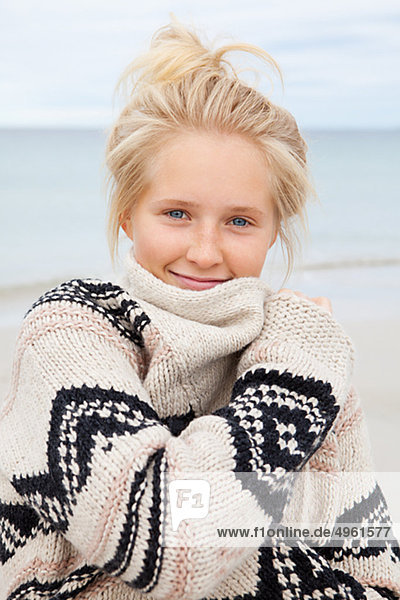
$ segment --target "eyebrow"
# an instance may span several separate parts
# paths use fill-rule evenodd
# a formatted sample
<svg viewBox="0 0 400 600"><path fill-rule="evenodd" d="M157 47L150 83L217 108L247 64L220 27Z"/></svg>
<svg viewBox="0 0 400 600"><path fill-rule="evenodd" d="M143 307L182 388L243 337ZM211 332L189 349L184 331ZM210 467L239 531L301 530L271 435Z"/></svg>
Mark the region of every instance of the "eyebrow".
<svg viewBox="0 0 400 600"><path fill-rule="evenodd" d="M164 198L161 200L154 200L151 204L161 204L167 202L173 202L174 204L189 208L193 207L198 208L202 206L201 203L195 202L190 202L185 200L170 198ZM230 212L244 212L251 213L260 217L266 216L264 215L267 214L260 210L255 207L247 206L233 205L226 208Z"/></svg>

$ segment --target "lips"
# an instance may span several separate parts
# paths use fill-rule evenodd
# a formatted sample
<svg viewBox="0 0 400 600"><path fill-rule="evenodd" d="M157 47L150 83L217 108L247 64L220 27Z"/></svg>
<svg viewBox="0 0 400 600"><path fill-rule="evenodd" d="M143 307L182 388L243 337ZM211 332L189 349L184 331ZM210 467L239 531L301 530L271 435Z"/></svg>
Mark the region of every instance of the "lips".
<svg viewBox="0 0 400 600"><path fill-rule="evenodd" d="M195 290L202 290L211 288L227 280L223 279L199 279L186 276L170 271L171 273L180 284L187 288Z"/></svg>

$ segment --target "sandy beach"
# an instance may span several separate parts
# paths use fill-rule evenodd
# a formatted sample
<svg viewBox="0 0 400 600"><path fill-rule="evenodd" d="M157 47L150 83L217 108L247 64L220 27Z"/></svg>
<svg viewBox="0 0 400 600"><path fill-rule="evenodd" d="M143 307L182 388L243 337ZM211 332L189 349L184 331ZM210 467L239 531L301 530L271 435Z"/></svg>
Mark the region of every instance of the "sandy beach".
<svg viewBox="0 0 400 600"><path fill-rule="evenodd" d="M400 455L397 444L400 433L400 395L395 374L399 366L400 319L377 319L368 321L354 320L340 321L354 342L356 353L354 384L360 397L365 412L369 430L373 456L378 478L384 490L395 523L400 523ZM7 394L10 381L16 340L20 323L25 312L40 295L58 282L46 282L42 284L12 288L0 292L0 403Z"/></svg>

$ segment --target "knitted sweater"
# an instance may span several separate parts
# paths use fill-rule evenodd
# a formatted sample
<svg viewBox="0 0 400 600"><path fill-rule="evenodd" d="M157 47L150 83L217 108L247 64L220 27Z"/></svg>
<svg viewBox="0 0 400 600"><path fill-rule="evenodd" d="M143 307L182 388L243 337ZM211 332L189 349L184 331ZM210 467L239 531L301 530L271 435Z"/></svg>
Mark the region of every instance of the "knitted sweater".
<svg viewBox="0 0 400 600"><path fill-rule="evenodd" d="M355 389L351 386L354 352L350 339L329 313L305 298L275 293L265 282L253 277L230 280L205 291L185 290L162 282L135 261L132 247L125 259L125 276L112 283L90 278L69 280L43 294L26 313L17 339L10 390L0 413L0 600L77 599L109 600L182 599L244 600L274 598L344 599L400 597L400 565L398 543L326 546L315 547L303 541L264 545L261 538L245 545L233 539L217 544L215 530L226 525L262 526L282 517L273 514L272 501L277 493L287 516L330 523L390 523L385 500L373 477L364 420ZM173 527L164 477L185 478L186 473L202 473L210 485L209 510L202 518L186 518ZM297 484L287 473L320 473L317 485ZM353 472L352 485L334 488L332 473ZM262 482L268 487L268 495L255 484Z"/></svg>

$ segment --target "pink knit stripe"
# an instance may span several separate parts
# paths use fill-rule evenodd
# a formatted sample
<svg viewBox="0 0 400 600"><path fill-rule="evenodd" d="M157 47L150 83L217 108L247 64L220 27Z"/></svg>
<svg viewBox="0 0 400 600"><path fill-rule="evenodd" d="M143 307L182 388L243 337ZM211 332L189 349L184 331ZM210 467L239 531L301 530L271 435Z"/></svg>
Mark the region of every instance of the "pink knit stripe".
<svg viewBox="0 0 400 600"><path fill-rule="evenodd" d="M101 556L107 543L111 532L115 516L119 509L123 495L121 491L126 485L131 467L143 453L147 455L151 452L158 450L160 446L153 444L148 444L141 447L139 453L134 456L126 468L114 482L113 491L114 493L108 497L108 501L103 508L101 521L97 530L97 534L88 549L87 558L90 563L95 563ZM174 563L175 567L172 578L175 584L171 594L165 597L166 599L173 600L177 598L182 598L184 593L189 591L184 587L191 569L188 564L188 550L185 546L175 548L176 556ZM183 537L186 537L187 522L181 525L183 533ZM226 550L223 550L221 558L225 555ZM170 465L174 463L172 455Z"/></svg>
<svg viewBox="0 0 400 600"><path fill-rule="evenodd" d="M40 581L41 575L46 577L51 576L58 576L62 573L65 577L76 569L84 565L85 563L82 556L78 554L62 561L46 562L37 557L27 564L19 574L11 581L7 593L14 591L17 587L30 579L34 576ZM46 583L47 579L44 580Z"/></svg>
<svg viewBox="0 0 400 600"><path fill-rule="evenodd" d="M188 553L188 549L183 547L179 547L175 549L176 551L176 560L174 563L174 567L172 575L172 579L174 583L171 594L167 595L168 600L176 600L176 598L182 598L185 591L185 583L188 577L189 570L187 557ZM188 525L187 523L182 523L182 529L186 530Z"/></svg>
<svg viewBox="0 0 400 600"><path fill-rule="evenodd" d="M17 383L19 379L22 357L27 347L39 339L44 335L68 328L84 331L103 337L124 353L135 370L140 374L144 367L141 353L136 351L134 347L129 347L129 342L124 340L119 333L108 320L103 318L88 307L69 303L50 303L39 306L28 316L18 335L9 392L5 399L2 411L0 413L0 420L8 414L11 409L17 394Z"/></svg>
<svg viewBox="0 0 400 600"><path fill-rule="evenodd" d="M109 589L123 588L123 591L125 592L126 585L120 580L111 577L104 574L100 577L95 580L90 586L85 589L85 595L82 600L99 600L99 592L103 592ZM118 598L120 597L118 594Z"/></svg>
<svg viewBox="0 0 400 600"><path fill-rule="evenodd" d="M184 595L193 593L194 589L189 576L195 571L196 563L190 558L192 553L197 551L189 547L187 542L184 546L174 548L176 557L175 566L172 577L174 584L171 594L165 596L165 600L176 600L184 597ZM218 549L218 555L214 560L219 564L223 565L227 558L230 560L241 557L245 548L225 548ZM176 461L176 457L172 453L173 446L169 446L168 462L169 472L172 478L180 478L179 464ZM178 528L182 531L181 538L184 540L189 540L190 534L189 524L183 521ZM223 569L222 573L226 573L226 569Z"/></svg>
<svg viewBox="0 0 400 600"><path fill-rule="evenodd" d="M335 431L337 436L340 437L355 426L362 418L362 410L354 386L352 386L342 410L339 413L335 425Z"/></svg>
<svg viewBox="0 0 400 600"><path fill-rule="evenodd" d="M188 586L191 582L189 575L194 572L196 566L195 562L190 559L193 550L190 548L178 547L174 549L176 554L175 568L172 577L174 584L171 594L165 597L166 600L176 600L185 597L186 594L191 595L194 590L193 585ZM218 556L214 557L214 562L222 566L216 573L224 576L228 571L222 565L229 564L234 559L238 559L244 554L245 548L225 548L218 549ZM188 538L189 523L183 522L180 527L184 533L183 537Z"/></svg>
<svg viewBox="0 0 400 600"><path fill-rule="evenodd" d="M328 436L321 446L319 452L324 451L324 453L330 455L328 456L333 457L337 454L338 448L336 441L337 440L331 439ZM312 460L313 459L310 459L310 464Z"/></svg>
<svg viewBox="0 0 400 600"><path fill-rule="evenodd" d="M32 315L28 315L25 325L21 329L20 333L17 339L17 343L22 345L22 350L30 343L40 338L43 334L67 327L74 327L100 334L114 342L118 340L117 346L126 351L126 345L121 342L122 338L117 329L115 329L108 319L107 320L87 306L83 306L70 303L63 304L50 302L37 307Z"/></svg>
<svg viewBox="0 0 400 600"><path fill-rule="evenodd" d="M400 593L400 583L395 583L394 579L388 579L384 577L374 577L362 576L356 575L355 577L360 584L367 586L377 586L386 587L390 589L395 591L396 593Z"/></svg>
<svg viewBox="0 0 400 600"><path fill-rule="evenodd" d="M183 546L174 548L176 559L173 564L173 570L171 574L171 579L174 584L170 594L165 596L166 600L176 600L176 598L183 598L185 592L189 594L191 590L186 589L186 584L190 572L196 566L188 564L188 555L190 556L191 551L188 547L187 541L188 537L189 524L185 522L180 524L181 536L183 540ZM167 456L168 462L167 466L172 479L180 477L179 466L179 459L176 453L176 447L172 444L167 447Z"/></svg>
<svg viewBox="0 0 400 600"><path fill-rule="evenodd" d="M120 505L124 498L123 489L126 487L131 469L134 463L138 461L142 455L148 456L161 448L161 444L149 443L140 447L140 451L135 454L125 468L113 482L113 493L108 495L107 500L102 510L102 517L98 524L96 535L89 546L86 554L89 562L96 563L97 559L102 556L114 523L116 514L120 509Z"/></svg>
<svg viewBox="0 0 400 600"><path fill-rule="evenodd" d="M311 463L311 460L310 463L310 471L327 472L331 473L335 473L338 472L338 466L336 465L330 465L325 462L316 460Z"/></svg>
<svg viewBox="0 0 400 600"><path fill-rule="evenodd" d="M333 472L338 470L339 460L339 448L337 438L331 431L320 447L313 456L309 459L309 467L311 471L324 471Z"/></svg>
<svg viewBox="0 0 400 600"><path fill-rule="evenodd" d="M146 346L149 350L151 354L152 358L151 362L153 367L157 365L163 361L166 357L173 358L174 356L174 352L172 348L167 344L166 344L157 328L151 324L147 333L146 340Z"/></svg>
<svg viewBox="0 0 400 600"><path fill-rule="evenodd" d="M47 576L60 576L61 572L65 578L75 570L87 564L80 555L57 562L45 562L36 558L26 565L23 570L11 583L7 594L9 594L19 586L28 581L34 576L40 581L42 575ZM119 588L126 585L123 582L106 574L101 574L85 591L85 597L88 600L98 598L98 592L102 592L112 588Z"/></svg>

